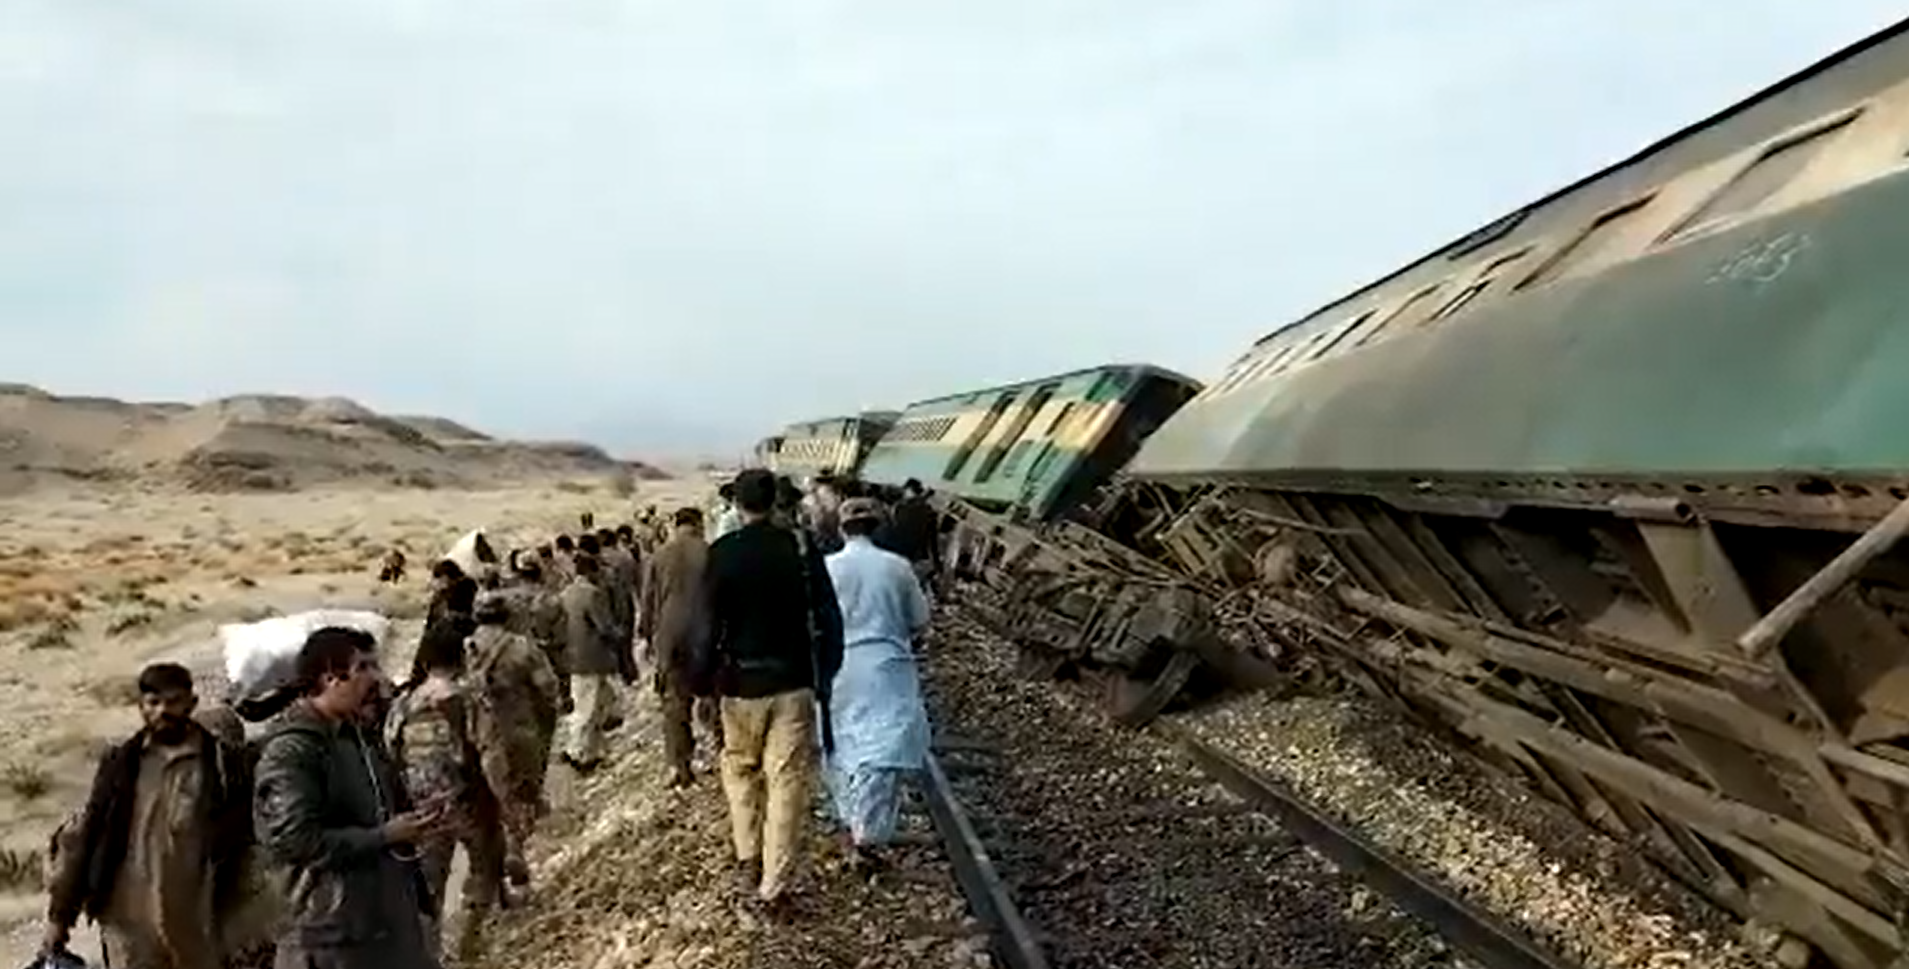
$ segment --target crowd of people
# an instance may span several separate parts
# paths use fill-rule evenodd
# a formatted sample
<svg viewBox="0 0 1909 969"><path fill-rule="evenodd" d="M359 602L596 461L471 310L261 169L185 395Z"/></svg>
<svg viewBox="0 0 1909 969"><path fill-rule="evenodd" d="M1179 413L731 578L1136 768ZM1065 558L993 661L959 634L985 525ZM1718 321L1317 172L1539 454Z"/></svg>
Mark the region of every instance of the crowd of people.
<svg viewBox="0 0 1909 969"><path fill-rule="evenodd" d="M191 672L177 664L152 664L138 678L141 730L102 755L88 801L52 836L44 964L72 964L70 932L83 916L98 923L106 964L131 969L225 969L244 966L411 969L464 961L481 952L483 927L493 909L520 904L531 885L527 848L549 808L543 785L553 760L581 776L600 768L638 686L657 698L669 787L695 785L697 735L713 750L731 821L737 888L744 902L772 920L786 912L817 782L827 793L853 865L870 873L887 865L906 778L922 764L930 737L914 658L939 568L939 518L917 481L895 492L824 476L804 491L787 478L754 468L722 486L713 516L691 506L602 530L585 514L580 531L500 558L481 536L434 565L428 609L408 677L394 686L379 668L378 642L369 632L337 626L315 630L298 651L295 678L267 708L241 706L260 736L250 741L233 705L200 706ZM459 847L469 862L455 938L445 939L447 882ZM384 562L384 579L401 581L402 559Z"/></svg>

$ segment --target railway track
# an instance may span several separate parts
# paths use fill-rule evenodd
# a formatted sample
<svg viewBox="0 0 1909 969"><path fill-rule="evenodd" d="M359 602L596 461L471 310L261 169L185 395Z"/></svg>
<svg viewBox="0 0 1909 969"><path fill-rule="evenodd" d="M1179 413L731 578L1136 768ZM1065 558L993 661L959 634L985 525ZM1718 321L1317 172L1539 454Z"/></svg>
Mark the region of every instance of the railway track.
<svg viewBox="0 0 1909 969"><path fill-rule="evenodd" d="M940 734L924 797L974 911L992 930L996 960L1012 969L1111 967L1386 966L1475 965L1498 969L1563 969L1570 964L1309 807L1274 782L1190 735L1168 728L1139 734L1114 728L1077 693L1004 677L1000 666L959 640L985 635L955 618L936 632L924 659L925 688Z"/></svg>

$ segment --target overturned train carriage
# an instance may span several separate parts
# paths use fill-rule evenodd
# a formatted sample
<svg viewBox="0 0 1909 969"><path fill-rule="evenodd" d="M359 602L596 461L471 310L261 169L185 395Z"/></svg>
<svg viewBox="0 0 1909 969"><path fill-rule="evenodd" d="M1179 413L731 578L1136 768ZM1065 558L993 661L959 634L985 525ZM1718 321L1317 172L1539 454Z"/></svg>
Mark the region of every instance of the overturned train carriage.
<svg viewBox="0 0 1909 969"><path fill-rule="evenodd" d="M1728 112L1532 205L1264 340L1149 440L1127 474L1174 499L1178 516L1148 533L1161 555L1212 597L1245 593L1274 642L1325 659L1373 692L1395 698L1607 831L1645 846L1669 868L1732 910L1788 927L1843 967L1884 966L1898 953L1909 845L1909 555L1895 543L1909 521L1909 281L1899 264L1909 245L1909 38L1897 27Z"/></svg>
<svg viewBox="0 0 1909 969"><path fill-rule="evenodd" d="M1045 522L1083 505L1138 449L1144 440L1200 389L1198 382L1164 369L1141 365L1109 365L917 402L908 406L868 456L860 475L869 482L897 486L913 478L939 493L982 509Z"/></svg>
<svg viewBox="0 0 1909 969"><path fill-rule="evenodd" d="M862 478L890 486L917 479L933 491L951 521L950 564L952 572L997 586L995 624L1027 647L1036 672L1053 675L1066 665L1123 673L1108 681L1121 715L1139 721L1158 713L1200 666L1200 657L1221 649L1202 599L1167 567L1103 535L1104 488L1153 432L1201 389L1197 382L1168 370L1144 365L1109 365L925 400L910 405L864 463Z"/></svg>

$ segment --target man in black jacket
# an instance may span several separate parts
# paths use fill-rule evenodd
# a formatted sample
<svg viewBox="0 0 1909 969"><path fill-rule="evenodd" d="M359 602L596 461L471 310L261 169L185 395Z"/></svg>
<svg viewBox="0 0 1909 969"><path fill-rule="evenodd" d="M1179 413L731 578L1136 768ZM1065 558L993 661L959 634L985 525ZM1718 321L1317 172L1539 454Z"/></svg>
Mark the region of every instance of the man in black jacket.
<svg viewBox="0 0 1909 969"><path fill-rule="evenodd" d="M843 648L841 614L824 560L809 534L770 521L777 497L776 479L769 472L752 468L736 478L736 499L745 524L709 547L704 584L708 633L692 650L691 686L698 695L721 694L724 746L720 767L730 812L734 845L742 876L765 904L781 901L798 846L817 767L814 729L817 694L830 684L841 664Z"/></svg>
<svg viewBox="0 0 1909 969"><path fill-rule="evenodd" d="M376 736L361 725L367 705L375 702L382 683L371 636L358 630L330 627L313 632L299 653L299 674L306 690L263 744L258 771L254 819L266 857L286 875L287 909L276 956L278 966L322 966L328 969L437 969L427 945L423 919L430 909L416 864L418 844L439 831L449 818L448 804L432 804L414 811Z"/></svg>
<svg viewBox="0 0 1909 969"><path fill-rule="evenodd" d="M197 702L190 672L174 663L147 666L138 679L143 729L102 756L86 806L73 825L56 835L55 875L50 886L45 953L63 951L79 915L87 914L99 923L106 957L111 965L158 969L217 969L224 958L218 929L222 913L232 904L251 830L247 820L250 790L241 755L227 748L191 717Z"/></svg>
<svg viewBox="0 0 1909 969"><path fill-rule="evenodd" d="M904 484L900 501L896 503L891 517L874 536L875 545L910 561L918 580L926 587L931 584L938 565L939 551L939 517L928 499L925 488L919 480L910 478Z"/></svg>

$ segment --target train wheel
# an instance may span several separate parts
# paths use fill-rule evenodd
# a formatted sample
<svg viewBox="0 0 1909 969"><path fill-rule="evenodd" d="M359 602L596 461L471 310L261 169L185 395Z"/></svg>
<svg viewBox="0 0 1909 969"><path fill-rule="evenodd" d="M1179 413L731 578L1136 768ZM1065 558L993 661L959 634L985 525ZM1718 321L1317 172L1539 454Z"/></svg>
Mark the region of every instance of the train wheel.
<svg viewBox="0 0 1909 969"><path fill-rule="evenodd" d="M1116 674L1108 676L1106 701L1111 714L1118 723L1133 728L1143 727L1159 716L1186 686L1201 663L1200 657L1192 651L1181 649L1175 651L1160 674L1150 682Z"/></svg>

